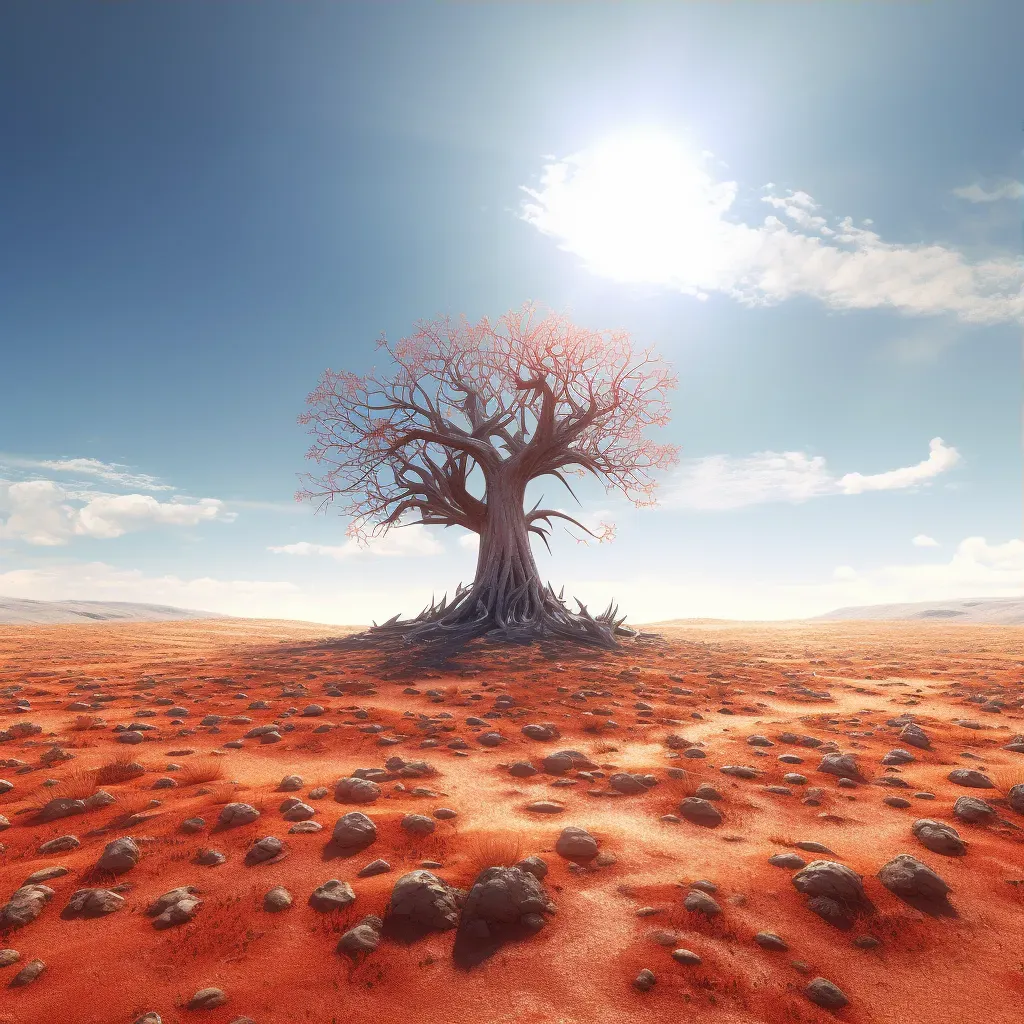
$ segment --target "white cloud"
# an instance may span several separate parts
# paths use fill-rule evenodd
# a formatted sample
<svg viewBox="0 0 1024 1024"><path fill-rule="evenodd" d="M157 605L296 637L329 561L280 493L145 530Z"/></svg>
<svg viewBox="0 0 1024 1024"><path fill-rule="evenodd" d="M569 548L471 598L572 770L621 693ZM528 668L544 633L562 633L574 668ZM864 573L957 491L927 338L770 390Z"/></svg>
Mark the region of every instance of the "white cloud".
<svg viewBox="0 0 1024 1024"><path fill-rule="evenodd" d="M36 480L12 482L0 480L0 516L6 511L6 518L0 518L0 538L22 541L31 545L52 546L64 545L76 537L107 539L156 526L194 526L211 520L232 521L236 515L225 510L223 503L215 499L189 500L178 498L163 502L150 495L134 494L117 495L68 492L52 480Z"/></svg>
<svg viewBox="0 0 1024 1024"><path fill-rule="evenodd" d="M776 211L759 222L745 223L734 212L740 186L734 181L717 181L704 165L671 139L628 140L603 144L546 165L537 188L524 188L529 198L520 210L523 219L579 257L596 274L622 282L655 284L701 298L719 292L749 306L776 304L795 297L810 297L836 310L888 308L910 315L952 314L964 322L990 324L1024 319L1024 262L1009 255L973 260L957 249L943 244L889 242L869 226L872 222L825 216L817 202L803 191L761 197Z"/></svg>
<svg viewBox="0 0 1024 1024"><path fill-rule="evenodd" d="M475 551L479 549L479 534L472 532L466 532L460 536L457 542L458 546L465 549Z"/></svg>
<svg viewBox="0 0 1024 1024"><path fill-rule="evenodd" d="M799 503L815 497L838 494L851 495L873 490L903 489L924 483L958 463L961 459L955 448L946 445L940 437L930 441L930 453L927 459L915 465L873 475L850 473L837 478L829 471L825 458L800 452L762 452L744 457L715 455L686 461L666 487L662 502L666 507L683 507L701 510L723 510L771 502Z"/></svg>
<svg viewBox="0 0 1024 1024"><path fill-rule="evenodd" d="M977 182L967 186L953 189L953 194L972 203L987 203L1005 200L1014 200L1024 198L1024 183L1014 180L1003 180L994 185L991 189L987 190Z"/></svg>
<svg viewBox="0 0 1024 1024"><path fill-rule="evenodd" d="M914 537L911 542L914 546L921 547L939 547L939 542L928 535L920 534Z"/></svg>
<svg viewBox="0 0 1024 1024"><path fill-rule="evenodd" d="M928 481L956 465L961 457L955 448L945 445L941 438L936 437L929 442L930 452L927 459L915 465L873 475L864 475L856 472L847 474L838 480L838 485L844 494L857 494L865 491L903 489Z"/></svg>
<svg viewBox="0 0 1024 1024"><path fill-rule="evenodd" d="M122 487L151 491L163 491L174 490L171 485L160 483L157 478L150 475L132 472L127 466L115 463L107 463L91 458L68 458L49 460L28 459L23 457L0 455L0 464L14 468L35 470L44 469L52 472L73 474L95 477Z"/></svg>
<svg viewBox="0 0 1024 1024"><path fill-rule="evenodd" d="M317 556L344 559L364 555L387 557L421 557L441 554L443 550L442 544L424 527L414 523L391 530L382 537L372 538L363 546L354 537L339 545L326 545L307 542L300 542L267 548L273 553L306 556Z"/></svg>

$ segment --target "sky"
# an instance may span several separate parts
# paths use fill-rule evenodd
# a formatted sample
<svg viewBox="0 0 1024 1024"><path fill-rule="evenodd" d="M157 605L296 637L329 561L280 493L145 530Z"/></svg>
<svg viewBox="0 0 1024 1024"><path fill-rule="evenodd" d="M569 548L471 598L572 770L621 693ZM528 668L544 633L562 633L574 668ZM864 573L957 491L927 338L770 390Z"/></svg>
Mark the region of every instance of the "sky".
<svg viewBox="0 0 1024 1024"><path fill-rule="evenodd" d="M420 318L465 314L473 321L536 301L591 329L622 328L670 361L679 379L670 423L657 438L681 446L680 465L662 476L658 507L637 509L590 483L579 492L583 521L615 520L615 542L584 546L562 533L536 555L544 577L596 609L614 598L633 623L679 617L786 619L862 604L1024 594L1022 375L1024 155L1024 9L1017 0L907 4L557 4L204 2L71 3L7 0L0 15L0 597L158 602L241 615L355 624L412 612L474 574L474 546L455 532L408 526L362 548L346 537L347 520L294 502L310 439L296 420L323 369L382 370L376 337L402 338ZM552 488L547 501L572 511L572 499Z"/></svg>

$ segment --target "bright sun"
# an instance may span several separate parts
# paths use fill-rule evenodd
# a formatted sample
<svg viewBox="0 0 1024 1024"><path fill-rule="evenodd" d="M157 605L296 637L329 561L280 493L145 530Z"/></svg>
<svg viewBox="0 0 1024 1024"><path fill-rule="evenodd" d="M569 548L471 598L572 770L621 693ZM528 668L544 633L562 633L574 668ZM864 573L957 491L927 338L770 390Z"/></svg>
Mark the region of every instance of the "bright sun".
<svg viewBox="0 0 1024 1024"><path fill-rule="evenodd" d="M531 193L544 207L528 207L527 218L543 230L562 238L567 248L583 257L594 271L622 281L668 283L682 276L690 280L700 280L709 265L713 265L722 239L722 215L734 201L735 185L716 182L704 168L702 159L671 134L649 131L639 131L610 138L562 162L548 166L540 192Z"/></svg>

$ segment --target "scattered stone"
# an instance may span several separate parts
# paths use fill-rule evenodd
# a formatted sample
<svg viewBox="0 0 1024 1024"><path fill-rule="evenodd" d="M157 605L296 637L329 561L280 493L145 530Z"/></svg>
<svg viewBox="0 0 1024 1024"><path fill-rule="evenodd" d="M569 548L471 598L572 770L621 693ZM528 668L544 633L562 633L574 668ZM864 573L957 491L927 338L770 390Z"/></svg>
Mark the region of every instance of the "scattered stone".
<svg viewBox="0 0 1024 1024"><path fill-rule="evenodd" d="M708 827L715 827L723 822L723 815L709 800L694 796L685 798L679 805L679 812L682 817L693 823Z"/></svg>
<svg viewBox="0 0 1024 1024"><path fill-rule="evenodd" d="M254 807L246 803L238 802L227 803L222 809L218 817L219 824L225 827L233 827L248 824L260 818L260 812Z"/></svg>
<svg viewBox="0 0 1024 1024"><path fill-rule="evenodd" d="M189 885L175 888L161 895L147 907L146 914L154 918L153 923L154 928L161 930L186 923L192 919L203 901L196 895L199 891L196 887Z"/></svg>
<svg viewBox="0 0 1024 1024"><path fill-rule="evenodd" d="M716 916L721 913L721 907L715 899L707 893L699 889L693 889L686 896L683 903L686 910L695 913L701 913L709 917Z"/></svg>
<svg viewBox="0 0 1024 1024"><path fill-rule="evenodd" d="M556 852L564 858L576 860L589 859L596 856L598 852L598 842L590 833L583 829L575 826L568 826L562 830L555 845Z"/></svg>
<svg viewBox="0 0 1024 1024"><path fill-rule="evenodd" d="M696 966L702 962L701 957L689 950L681 948L675 950L670 954L677 963Z"/></svg>
<svg viewBox="0 0 1024 1024"><path fill-rule="evenodd" d="M141 851L133 839L129 837L123 837L108 843L96 864L97 870L114 874L124 873L137 865L141 856Z"/></svg>
<svg viewBox="0 0 1024 1024"><path fill-rule="evenodd" d="M80 917L89 918L103 916L114 912L122 908L125 903L124 898L117 893L108 889L98 888L86 888L75 891L61 915L66 918Z"/></svg>
<svg viewBox="0 0 1024 1024"><path fill-rule="evenodd" d="M395 883L387 911L387 918L419 930L446 930L456 927L458 920L458 892L429 871L418 869L401 876Z"/></svg>
<svg viewBox="0 0 1024 1024"><path fill-rule="evenodd" d="M948 856L961 856L967 853L967 847L955 829L950 825L929 819L919 819L912 824L912 833L922 845L933 852Z"/></svg>
<svg viewBox="0 0 1024 1024"><path fill-rule="evenodd" d="M760 947L768 950L777 951L785 951L789 949L788 945L781 937L774 933L762 931L753 936L755 940Z"/></svg>
<svg viewBox="0 0 1024 1024"><path fill-rule="evenodd" d="M900 854L885 864L879 871L877 876L885 887L901 898L934 901L944 900L951 888L931 868L909 854Z"/></svg>
<svg viewBox="0 0 1024 1024"><path fill-rule="evenodd" d="M245 864L249 866L280 860L286 853L284 843L275 836L266 836L254 842L247 852L245 858Z"/></svg>
<svg viewBox="0 0 1024 1024"><path fill-rule="evenodd" d="M361 812L349 812L338 821L334 828L332 836L333 842L343 850L356 850L364 848L372 844L377 838L376 826L370 818Z"/></svg>
<svg viewBox="0 0 1024 1024"><path fill-rule="evenodd" d="M634 988L641 992L648 992L653 988L656 982L656 978L653 972L648 969L643 969L638 974L633 983Z"/></svg>
<svg viewBox="0 0 1024 1024"><path fill-rule="evenodd" d="M227 1002L227 994L222 990L215 987L208 987L200 990L195 993L189 1001L187 1005L188 1009L213 1009L223 1005Z"/></svg>
<svg viewBox="0 0 1024 1024"><path fill-rule="evenodd" d="M768 863L780 868L793 869L798 869L803 867L807 864L806 860L798 855L790 853L780 853L769 857Z"/></svg>
<svg viewBox="0 0 1024 1024"><path fill-rule="evenodd" d="M355 777L347 777L339 780L335 787L334 798L337 802L362 804L375 802L381 795L380 787L373 780Z"/></svg>
<svg viewBox="0 0 1024 1024"><path fill-rule="evenodd" d="M963 796L956 799L953 809L953 815L960 820L974 824L987 824L996 818L997 813L995 809L983 799L967 796Z"/></svg>
<svg viewBox="0 0 1024 1024"><path fill-rule="evenodd" d="M416 814L406 814L401 821L401 828L412 835L420 837L430 834L435 831L436 827L435 822L431 818L424 815Z"/></svg>
<svg viewBox="0 0 1024 1024"><path fill-rule="evenodd" d="M380 918L374 915L369 915L352 928L343 934L337 945L337 951L355 960L376 950L380 941L383 923Z"/></svg>
<svg viewBox="0 0 1024 1024"><path fill-rule="evenodd" d="M294 899L285 887L278 885L269 890L265 895L263 902L264 910L271 912L277 912L282 911L291 907Z"/></svg>
<svg viewBox="0 0 1024 1024"><path fill-rule="evenodd" d="M11 981L10 987L21 987L27 985L36 980L45 969L46 965L41 959L31 959Z"/></svg>
<svg viewBox="0 0 1024 1024"><path fill-rule="evenodd" d="M955 784L969 788L990 789L995 788L994 783L982 772L972 769L955 769L948 774L947 779Z"/></svg>
<svg viewBox="0 0 1024 1024"><path fill-rule="evenodd" d="M848 1000L844 993L833 983L822 977L817 977L810 982L804 990L805 996L812 1002L826 1009L834 1010L842 1008L848 1004Z"/></svg>
<svg viewBox="0 0 1024 1024"><path fill-rule="evenodd" d="M317 887L309 897L309 905L320 912L328 912L345 909L355 901L356 895L348 882L335 879L331 879ZM368 872L370 866L359 873L359 877L365 877L369 874L383 873L379 871ZM383 861L376 861L372 864L386 864L386 870L390 870L390 866Z"/></svg>

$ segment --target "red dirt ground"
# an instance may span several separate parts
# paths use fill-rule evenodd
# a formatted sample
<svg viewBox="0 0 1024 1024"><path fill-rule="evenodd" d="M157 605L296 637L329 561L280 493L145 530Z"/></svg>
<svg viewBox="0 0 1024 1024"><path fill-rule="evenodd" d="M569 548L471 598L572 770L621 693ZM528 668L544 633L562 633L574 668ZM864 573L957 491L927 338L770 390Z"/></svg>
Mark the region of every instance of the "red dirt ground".
<svg viewBox="0 0 1024 1024"><path fill-rule="evenodd" d="M1024 755L1002 748L1024 729L1024 630L1018 627L861 623L777 625L669 624L653 627L663 638L624 646L620 652L550 656L531 648L474 650L452 669L396 674L378 655L325 642L339 630L292 623L225 621L0 628L0 730L22 721L41 725L43 733L0 743L0 776L15 784L0 800L10 826L0 836L0 905L37 869L63 864L70 873L47 882L57 893L34 922L0 935L0 946L20 951L20 963L0 969L0 1024L130 1024L148 1010L170 1023L226 1024L245 1014L259 1024L346 1021L515 1024L617 1024L621 1021L770 1022L1007 1022L1024 1020L1024 818L1005 805L1005 790L1024 779ZM356 968L334 950L340 933L369 913L383 914L394 880L426 859L440 861L439 877L466 889L487 859L487 836L543 857L551 869L544 883L558 910L545 929L468 970L453 963L451 930L405 945L389 939ZM814 915L784 870L766 862L801 841L822 842L861 876L874 910L844 933ZM72 782L122 756L142 763L147 773L133 781L101 785L117 799L106 809L37 825L32 808L61 792L44 781ZM60 911L80 886L115 884L90 873L106 843L135 836L144 854L124 876L126 906L105 918L63 920ZM899 852L916 855L949 882L954 916L929 916L894 897L874 875ZM399 789L389 781L373 805L351 807L334 802L333 782L395 754L429 760L439 774ZM554 788L554 774L515 779L500 766L566 748L580 749L601 765L605 777ZM820 752L777 740L786 730L830 741L856 756L866 782L853 789L818 771ZM157 932L142 911L155 896L188 883L200 887L203 902L193 922ZM380 838L360 855L326 858L333 823L355 808L376 820ZM719 789L724 822L716 829L663 820L702 781ZM562 827L586 827L616 862L580 869L553 852ZM880 757L902 743L887 719L911 712L933 741L913 762L887 771ZM952 823L969 846L964 857L941 856L920 846L910 828L922 816ZM331 790L314 804L321 834L289 834L278 803L319 785ZM351 881L358 898L348 911L325 915L306 905L310 891L329 877ZM682 908L689 882L713 880L723 913L709 921ZM999 811L996 824L971 826L952 818L952 803L960 795L983 797ZM273 834L285 840L291 853L278 863L245 867L242 857L254 839ZM819 974L840 986L850 1005L834 1013L811 1004L802 989ZM789 770L825 790L819 806L765 790ZM412 840L397 825L404 813L456 809L427 839ZM609 797L607 777L617 770L654 774L659 784L638 795ZM263 816L247 826L216 830L218 808L230 798L255 804ZM223 747L252 727L277 721L294 725L276 745L246 738L241 749ZM144 744L120 744L112 728L154 710ZM946 780L956 767L976 768L994 778L997 789L964 789ZM208 985L224 989L229 1002L214 1010L185 1010L192 993ZM263 910L263 894L279 883L293 893L294 906L278 914ZM449 714L433 748L423 749L419 715ZM48 965L36 982L9 989L9 979L35 956ZM186 784L184 769L217 762L226 781ZM664 743L670 733L703 745L707 759L685 758ZM39 844L70 832L82 841L71 853L39 854ZM562 736L540 743L520 733L530 722L554 722ZM209 845L228 855L216 869L193 865L194 852ZM789 951L767 951L752 940L762 929L782 936ZM376 857L389 860L393 872L360 880L356 872ZM564 802L561 815L536 814L524 808L538 798ZM722 765L754 765L763 773L750 781L720 773ZM465 725L467 716L485 716L501 696L511 697L485 727ZM75 730L77 700L89 704L95 727ZM279 781L293 772L305 780L298 794L277 793ZM631 984L644 967L655 973L656 986L643 994ZM696 952L701 965L677 964L668 954L677 946ZM493 727L506 738L498 748L484 748L475 737ZM650 939L652 929L675 929L681 936L667 948ZM280 716L314 702L326 707L322 717ZM40 760L55 743L74 758L43 765ZM183 834L180 823L197 814L207 822L199 834ZM889 790L870 782L897 774L910 788ZM160 697L189 710L175 725ZM157 778L178 775L178 788L153 790ZM1003 701L1001 713L984 709L974 695ZM210 713L226 716L218 730L198 723ZM911 799L905 810L882 803L893 794ZM746 744L755 733L776 741L765 749ZM447 746L454 736L469 743L463 757ZM865 934L881 940L875 949L853 944ZM778 762L786 753L804 757L802 766ZM417 784L438 795L413 796Z"/></svg>

